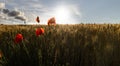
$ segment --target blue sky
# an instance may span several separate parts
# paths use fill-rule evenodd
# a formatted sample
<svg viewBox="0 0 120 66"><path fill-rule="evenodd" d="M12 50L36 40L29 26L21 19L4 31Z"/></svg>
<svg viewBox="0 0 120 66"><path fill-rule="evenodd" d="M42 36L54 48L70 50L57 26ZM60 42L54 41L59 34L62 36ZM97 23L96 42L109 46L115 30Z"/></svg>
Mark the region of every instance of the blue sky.
<svg viewBox="0 0 120 66"><path fill-rule="evenodd" d="M24 15L26 18L26 22L29 23L34 23L35 21L36 16L40 16L41 22L41 24L46 24L48 19L53 16L55 15L55 9L58 9L60 5L61 6L64 7L69 8L70 13L69 17L70 15L69 19L60 21L58 22L61 23L63 21L67 21L64 23L72 23L76 24L81 23L119 23L120 21L120 6L119 8L120 4L119 5L120 1L120 0L0 0L0 3L5 3L5 6L4 7L0 7L1 8L6 8L10 10L16 10L21 12L23 17ZM4 20L2 17L0 17L1 21L0 23L23 23L23 21L17 20L10 17L6 15L3 14L0 16L4 16Z"/></svg>

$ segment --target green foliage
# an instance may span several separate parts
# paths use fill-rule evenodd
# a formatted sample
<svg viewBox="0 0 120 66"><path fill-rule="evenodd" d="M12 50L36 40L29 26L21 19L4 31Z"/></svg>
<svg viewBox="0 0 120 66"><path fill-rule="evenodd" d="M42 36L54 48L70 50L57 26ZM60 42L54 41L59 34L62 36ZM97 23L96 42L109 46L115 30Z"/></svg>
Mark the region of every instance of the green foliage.
<svg viewBox="0 0 120 66"><path fill-rule="evenodd" d="M81 24L77 25L63 25L51 26L39 25L35 25L29 26L31 25L26 26L18 25L11 26L5 25L1 25L0 28L0 50L1 50L3 54L1 58L0 56L0 66L120 66L120 25L106 24L98 25L100 24ZM21 43L15 44L14 42L15 36L17 33L21 33L23 35L24 39ZM35 34L35 29L37 28L40 27L44 28L45 32L44 35L42 35L38 37Z"/></svg>

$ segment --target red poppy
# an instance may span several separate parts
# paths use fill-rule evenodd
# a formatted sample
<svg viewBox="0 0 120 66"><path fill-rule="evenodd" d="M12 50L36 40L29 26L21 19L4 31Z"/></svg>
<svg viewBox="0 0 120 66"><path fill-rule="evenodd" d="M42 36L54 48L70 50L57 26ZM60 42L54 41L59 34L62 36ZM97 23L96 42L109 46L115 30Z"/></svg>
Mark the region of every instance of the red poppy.
<svg viewBox="0 0 120 66"><path fill-rule="evenodd" d="M37 16L36 20L39 24L40 21L38 16Z"/></svg>
<svg viewBox="0 0 120 66"><path fill-rule="evenodd" d="M17 34L15 38L15 43L20 43L23 39L23 38L22 34Z"/></svg>
<svg viewBox="0 0 120 66"><path fill-rule="evenodd" d="M42 28L37 28L36 31L36 35L38 36L44 34L44 29Z"/></svg>
<svg viewBox="0 0 120 66"><path fill-rule="evenodd" d="M48 25L56 25L56 21L54 17L50 18L48 21Z"/></svg>

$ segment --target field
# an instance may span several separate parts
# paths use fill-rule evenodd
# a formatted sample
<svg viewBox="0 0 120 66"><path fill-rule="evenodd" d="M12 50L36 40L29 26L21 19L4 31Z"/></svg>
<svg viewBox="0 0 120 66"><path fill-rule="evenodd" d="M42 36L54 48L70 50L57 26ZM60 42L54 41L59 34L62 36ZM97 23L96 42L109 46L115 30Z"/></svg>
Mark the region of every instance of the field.
<svg viewBox="0 0 120 66"><path fill-rule="evenodd" d="M0 25L0 66L120 66L120 25L118 24L79 24L77 25L58 25L54 26L40 25ZM14 41L16 34L17 34L20 33L22 34L24 38L21 43L16 44ZM36 37L35 30L38 28L43 28L45 32L44 33L43 35L37 36Z"/></svg>

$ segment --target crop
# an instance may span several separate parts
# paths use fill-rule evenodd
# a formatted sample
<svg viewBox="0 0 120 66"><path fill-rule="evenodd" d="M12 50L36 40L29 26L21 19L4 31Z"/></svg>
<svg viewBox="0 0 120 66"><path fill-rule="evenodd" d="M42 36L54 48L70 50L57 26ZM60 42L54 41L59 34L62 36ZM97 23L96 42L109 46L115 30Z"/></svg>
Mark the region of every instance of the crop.
<svg viewBox="0 0 120 66"><path fill-rule="evenodd" d="M3 66L120 66L120 25L118 24L79 24L77 25L58 25L54 26L40 25L1 25L0 28L0 65ZM17 34L21 34L23 38L17 43L15 43L15 38ZM39 29L41 29L42 27L42 31L39 32ZM40 34L39 35L39 36L36 35ZM38 29L38 32L35 31L37 31Z"/></svg>

